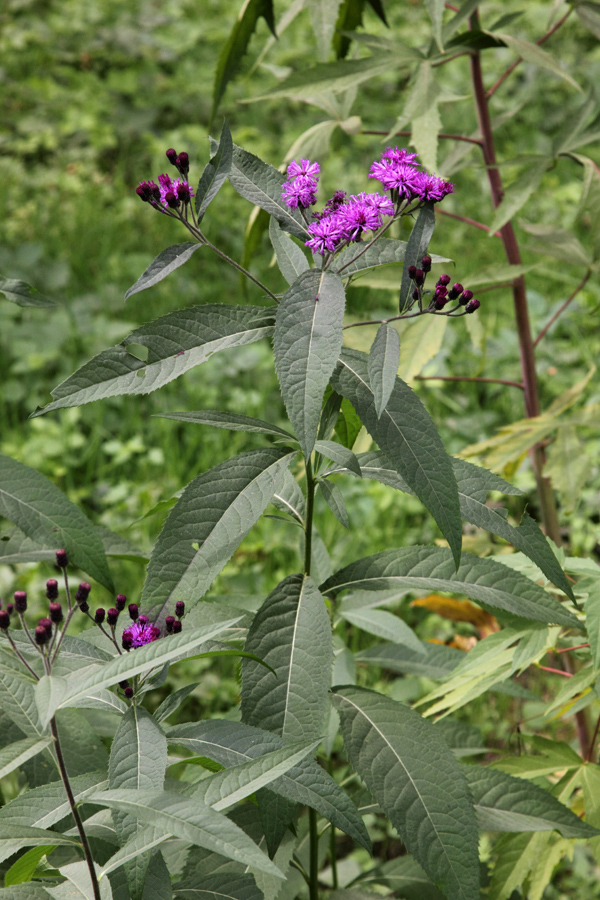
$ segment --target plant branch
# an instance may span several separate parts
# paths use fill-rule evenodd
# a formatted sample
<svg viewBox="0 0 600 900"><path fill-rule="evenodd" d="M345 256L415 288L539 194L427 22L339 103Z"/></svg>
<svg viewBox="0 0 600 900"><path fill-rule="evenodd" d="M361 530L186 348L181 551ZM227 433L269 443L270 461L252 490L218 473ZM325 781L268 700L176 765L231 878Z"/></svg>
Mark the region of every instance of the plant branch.
<svg viewBox="0 0 600 900"><path fill-rule="evenodd" d="M524 390L524 385L520 382L495 378L468 376L426 376L418 375L414 377L418 380L426 381L429 380L454 381L479 382L500 384L515 387Z"/></svg>
<svg viewBox="0 0 600 900"><path fill-rule="evenodd" d="M23 655L19 650L13 640L7 629L6 635L16 655L20 661L27 669L33 676L39 682L39 677L37 674L28 663ZM37 650L37 645L33 644L35 645Z"/></svg>
<svg viewBox="0 0 600 900"><path fill-rule="evenodd" d="M541 665L537 665L539 669L552 673L561 675L561 676L570 678L574 676L570 673L560 669L549 667Z"/></svg>
<svg viewBox="0 0 600 900"><path fill-rule="evenodd" d="M597 738L600 725L600 715L597 720L593 736L591 741L590 746L587 757L587 763L591 762L592 757Z"/></svg>
<svg viewBox="0 0 600 900"><path fill-rule="evenodd" d="M318 889L318 850L319 838L317 826L317 812L313 809L309 807L309 824L310 834L309 838L310 854L309 879L309 896L310 900L319 900Z"/></svg>
<svg viewBox="0 0 600 900"><path fill-rule="evenodd" d="M457 220L489 233L490 232L490 228L484 224L472 219L440 209L436 207L435 212L440 215ZM502 236L500 232L493 232L495 237L502 239Z"/></svg>
<svg viewBox="0 0 600 900"><path fill-rule="evenodd" d="M485 96L487 100L491 97L523 60L521 56L511 65L487 92ZM573 10L574 6L571 6L565 15L550 29L535 43L540 46L548 40L563 24L570 15Z"/></svg>
<svg viewBox="0 0 600 900"><path fill-rule="evenodd" d="M583 643L585 644L577 645L572 647L562 648L560 649L554 648L552 652L559 653L564 653L580 649L589 648L591 644L587 643Z"/></svg>
<svg viewBox="0 0 600 900"><path fill-rule="evenodd" d="M55 716L50 721L51 732L54 739L54 746L61 778L66 792L73 817L80 837L85 858L88 867L93 890L94 900L101 900L100 890L90 845L79 813L71 787L62 751Z"/></svg>
<svg viewBox="0 0 600 900"><path fill-rule="evenodd" d="M591 276L591 270L588 270L583 278L568 298L551 318L547 324L542 329L532 344L536 347L543 338L554 323L574 299L583 288Z"/></svg>
<svg viewBox="0 0 600 900"><path fill-rule="evenodd" d="M452 140L461 141L481 146L483 142L479 139L469 137L455 134L443 133L438 134L438 138ZM375 130L363 130L361 133L366 135L387 136L390 132ZM394 132L394 136L412 136L412 131L408 130Z"/></svg>

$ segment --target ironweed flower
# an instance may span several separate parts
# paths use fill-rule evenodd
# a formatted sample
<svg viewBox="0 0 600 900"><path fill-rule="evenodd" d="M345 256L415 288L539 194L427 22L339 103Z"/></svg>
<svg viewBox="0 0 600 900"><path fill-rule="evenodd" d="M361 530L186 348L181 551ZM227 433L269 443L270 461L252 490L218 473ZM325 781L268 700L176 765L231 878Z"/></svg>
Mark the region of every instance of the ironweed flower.
<svg viewBox="0 0 600 900"><path fill-rule="evenodd" d="M139 617L138 621L123 632L122 639L122 646L127 650L148 644L160 638L160 630L156 625L149 623L147 616ZM147 620L142 624L138 623L141 618Z"/></svg>
<svg viewBox="0 0 600 900"><path fill-rule="evenodd" d="M301 159L299 164L296 160L291 162L287 169L288 180L282 186L281 195L289 208L306 208L316 203L316 195L320 165L307 159Z"/></svg>

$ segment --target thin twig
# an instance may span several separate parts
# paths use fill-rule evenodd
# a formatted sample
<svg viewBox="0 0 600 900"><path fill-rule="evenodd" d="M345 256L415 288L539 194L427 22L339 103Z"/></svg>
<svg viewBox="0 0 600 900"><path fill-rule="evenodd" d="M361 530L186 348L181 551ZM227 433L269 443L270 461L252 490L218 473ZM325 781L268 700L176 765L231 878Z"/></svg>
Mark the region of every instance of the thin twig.
<svg viewBox="0 0 600 900"><path fill-rule="evenodd" d="M590 743L590 746L587 757L587 763L591 762L591 760L598 733L600 726L600 715L597 720L594 732L593 737Z"/></svg>
<svg viewBox="0 0 600 900"><path fill-rule="evenodd" d="M552 673L561 675L561 676L570 678L573 677L573 674L568 672L563 671L563 670L545 666L541 665L537 665L539 669Z"/></svg>
<svg viewBox="0 0 600 900"><path fill-rule="evenodd" d="M536 347L554 323L573 300L579 292L585 286L591 275L591 270L588 270L585 276L565 302L561 306L540 332L533 342L534 347Z"/></svg>
<svg viewBox="0 0 600 900"><path fill-rule="evenodd" d="M474 144L482 147L482 141L479 139L469 137L455 134L443 133L438 134L438 138L452 140L461 141ZM386 136L390 133L388 131L370 130L364 130L360 133L367 135ZM412 136L412 130L394 132L394 136Z"/></svg>
<svg viewBox="0 0 600 900"><path fill-rule="evenodd" d="M414 378L425 381L430 380L457 381L492 383L515 387L524 390L524 385L520 382L502 379L484 377L464 376L426 376L418 375Z"/></svg>
<svg viewBox="0 0 600 900"><path fill-rule="evenodd" d="M562 648L560 649L554 648L552 652L559 653L564 653L580 649L589 648L591 644L587 643L583 643L585 644L577 645L572 647Z"/></svg>
<svg viewBox="0 0 600 900"><path fill-rule="evenodd" d="M486 99L489 99L523 60L521 56L512 64L486 93ZM569 16L575 7L571 6L565 15L541 38L535 43L540 46L548 40L562 25Z"/></svg>
<svg viewBox="0 0 600 900"><path fill-rule="evenodd" d="M39 681L39 677L36 673L27 662L25 658L18 649L11 636L7 630L6 635L15 653L21 662L28 670L32 674L35 679ZM37 645L33 645L37 648L38 650Z"/></svg>
<svg viewBox="0 0 600 900"><path fill-rule="evenodd" d="M453 213L441 209L436 207L435 212L440 215L457 220L489 233L490 229L488 226L475 220ZM501 239L502 237L501 232L494 232L493 236Z"/></svg>

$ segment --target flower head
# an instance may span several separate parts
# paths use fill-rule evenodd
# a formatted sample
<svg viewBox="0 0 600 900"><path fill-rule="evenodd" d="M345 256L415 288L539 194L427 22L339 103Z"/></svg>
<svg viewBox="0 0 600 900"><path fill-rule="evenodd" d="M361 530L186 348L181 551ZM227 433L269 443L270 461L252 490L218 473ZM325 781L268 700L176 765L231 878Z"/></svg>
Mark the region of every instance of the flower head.
<svg viewBox="0 0 600 900"><path fill-rule="evenodd" d="M301 159L299 164L295 159L290 163L287 169L288 180L300 175L308 176L314 179L317 179L320 173L320 165L316 162L312 162L307 159Z"/></svg>
<svg viewBox="0 0 600 900"><path fill-rule="evenodd" d="M299 175L292 180L285 182L282 187L282 196L289 208L306 208L316 202L317 181L307 175Z"/></svg>
<svg viewBox="0 0 600 900"><path fill-rule="evenodd" d="M188 202L194 194L192 187L186 180L177 178L172 180L168 174L162 174L158 176L159 184L159 201L165 206L174 208L178 206L180 201Z"/></svg>
<svg viewBox="0 0 600 900"><path fill-rule="evenodd" d="M338 220L337 214L335 214L312 223L308 227L308 232L311 237L305 243L313 252L317 252L324 256L326 251L333 252L344 237L344 229Z"/></svg>
<svg viewBox="0 0 600 900"><path fill-rule="evenodd" d="M155 625L148 622L141 624L135 623L123 632L122 638L125 649L134 648L145 645L156 640L160 637L160 629Z"/></svg>
<svg viewBox="0 0 600 900"><path fill-rule="evenodd" d="M405 162L398 162L385 158L380 161L373 163L368 176L380 181L387 190L397 190L400 195L409 199L418 193L419 178L422 174L413 166Z"/></svg>
<svg viewBox="0 0 600 900"><path fill-rule="evenodd" d="M382 219L377 206L368 200L368 195L363 193L353 196L336 211L335 218L338 224L342 229L345 240L360 241L363 231L375 231L382 225Z"/></svg>

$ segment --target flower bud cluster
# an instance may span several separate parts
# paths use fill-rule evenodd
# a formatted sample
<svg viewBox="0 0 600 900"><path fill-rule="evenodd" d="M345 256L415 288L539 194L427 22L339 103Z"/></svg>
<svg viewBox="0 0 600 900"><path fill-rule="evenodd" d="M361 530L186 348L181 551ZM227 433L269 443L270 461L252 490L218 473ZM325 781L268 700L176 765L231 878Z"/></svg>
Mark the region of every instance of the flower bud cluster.
<svg viewBox="0 0 600 900"><path fill-rule="evenodd" d="M442 274L436 283L433 295L426 310L432 312L442 312L449 302L454 304L445 314L450 315L461 315L473 313L480 307L480 302L475 299L471 290L463 288L463 285L457 282L449 288L451 280L450 275ZM411 296L410 309L416 301L423 310L424 287L427 275L431 270L432 261L430 256L424 256L421 261L421 268L414 265L408 266L408 274L414 286ZM464 311L459 312L462 306Z"/></svg>
<svg viewBox="0 0 600 900"><path fill-rule="evenodd" d="M167 160L178 170L181 177L173 179L167 174L158 175L158 185L153 181L140 182L135 191L144 202L148 202L154 207L163 211L167 209L176 210L182 207L185 209L194 195L194 191L186 179L189 172L189 155L185 152L177 153L175 149L171 148L166 151Z"/></svg>

